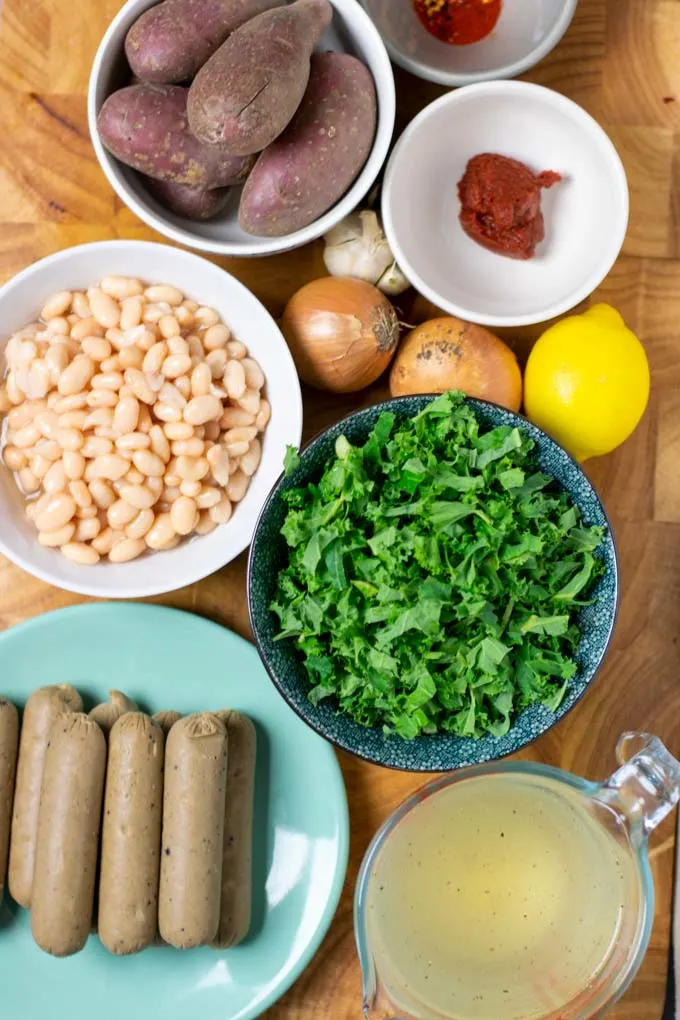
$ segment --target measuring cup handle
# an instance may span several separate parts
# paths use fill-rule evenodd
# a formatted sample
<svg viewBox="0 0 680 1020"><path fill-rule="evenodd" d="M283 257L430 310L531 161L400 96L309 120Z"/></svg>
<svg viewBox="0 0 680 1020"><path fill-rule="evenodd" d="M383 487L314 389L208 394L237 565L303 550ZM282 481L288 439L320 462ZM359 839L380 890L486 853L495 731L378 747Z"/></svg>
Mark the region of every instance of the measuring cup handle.
<svg viewBox="0 0 680 1020"><path fill-rule="evenodd" d="M659 738L650 734L629 732L622 735L617 745L617 758L621 766L600 788L596 797L606 803L625 818L632 836L642 840L658 825L680 800L680 763L673 757Z"/></svg>

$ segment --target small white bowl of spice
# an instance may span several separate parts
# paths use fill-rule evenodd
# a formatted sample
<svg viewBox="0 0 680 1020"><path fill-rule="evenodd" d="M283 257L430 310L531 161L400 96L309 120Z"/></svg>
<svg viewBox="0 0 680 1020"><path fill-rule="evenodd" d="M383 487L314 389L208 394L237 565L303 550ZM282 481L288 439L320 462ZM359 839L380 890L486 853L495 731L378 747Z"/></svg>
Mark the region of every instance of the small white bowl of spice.
<svg viewBox="0 0 680 1020"><path fill-rule="evenodd" d="M248 289L219 267L183 250L146 242L113 241L68 248L27 268L0 290L1 344L0 422L1 426L0 507L3 518L0 551L29 573L57 586L84 594L113 598L147 597L191 584L230 562L248 546L260 508L282 469L287 444L299 445L302 423L300 387L291 355L272 317Z"/></svg>
<svg viewBox="0 0 680 1020"><path fill-rule="evenodd" d="M393 60L408 71L423 78L450 87L456 87L497 78L513 78L525 72L545 58L559 43L572 21L578 0L437 0L362 0L363 5L377 27Z"/></svg>

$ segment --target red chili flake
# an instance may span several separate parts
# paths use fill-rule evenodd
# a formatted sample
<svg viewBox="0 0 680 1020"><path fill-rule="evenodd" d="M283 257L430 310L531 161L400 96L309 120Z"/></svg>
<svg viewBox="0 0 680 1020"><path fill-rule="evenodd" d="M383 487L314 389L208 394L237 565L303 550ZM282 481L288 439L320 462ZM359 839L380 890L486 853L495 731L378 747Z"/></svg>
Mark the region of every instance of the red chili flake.
<svg viewBox="0 0 680 1020"><path fill-rule="evenodd" d="M468 45L479 41L487 36L495 27L501 12L502 0L413 0L415 10L421 22L428 31L442 42L458 45Z"/></svg>

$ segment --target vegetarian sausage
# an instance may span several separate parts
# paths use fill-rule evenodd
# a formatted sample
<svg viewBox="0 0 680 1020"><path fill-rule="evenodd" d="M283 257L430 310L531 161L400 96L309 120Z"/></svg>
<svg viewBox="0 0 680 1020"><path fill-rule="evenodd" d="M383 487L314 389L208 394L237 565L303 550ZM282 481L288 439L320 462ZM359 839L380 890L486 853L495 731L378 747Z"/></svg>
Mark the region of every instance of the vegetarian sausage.
<svg viewBox="0 0 680 1020"><path fill-rule="evenodd" d="M10 826L14 791L19 733L19 718L17 709L11 702L0 696L0 902L2 901L9 849Z"/></svg>
<svg viewBox="0 0 680 1020"><path fill-rule="evenodd" d="M252 890L252 835L256 748L256 732L252 721L246 716L234 711L224 710L215 713L224 724L227 731L228 747L227 784L222 866L220 923L214 945L220 948L235 946L244 939L250 926Z"/></svg>
<svg viewBox="0 0 680 1020"><path fill-rule="evenodd" d="M99 895L98 934L102 943L112 953L121 955L139 952L152 942L156 936L162 814L164 739L161 727L142 712L132 712L120 717L110 732L103 817Z"/></svg>
<svg viewBox="0 0 680 1020"><path fill-rule="evenodd" d="M40 688L33 693L28 700L25 708L19 748L11 832L8 882L10 895L23 907L30 907L35 859L42 776L50 729L59 715L65 712L81 711L82 701L77 691L70 685L59 685Z"/></svg>
<svg viewBox="0 0 680 1020"><path fill-rule="evenodd" d="M164 941L180 949L209 944L215 939L219 922L227 763L227 735L223 723L213 714L204 713L187 716L173 726L167 740L158 920L160 934Z"/></svg>
<svg viewBox="0 0 680 1020"><path fill-rule="evenodd" d="M99 833L106 764L106 740L100 727L83 713L72 713L56 721L52 729L45 759L41 796L31 915L31 926L34 939L42 949L56 956L70 955L82 949L90 931L93 909Z"/></svg>
<svg viewBox="0 0 680 1020"><path fill-rule="evenodd" d="M109 693L109 700L94 707L89 713L89 717L97 723L107 736L116 722L124 713L137 712L138 706L122 692L112 689Z"/></svg>
<svg viewBox="0 0 680 1020"><path fill-rule="evenodd" d="M153 715L153 720L159 724L165 735L167 737L173 725L181 719L181 714L172 710L163 710Z"/></svg>

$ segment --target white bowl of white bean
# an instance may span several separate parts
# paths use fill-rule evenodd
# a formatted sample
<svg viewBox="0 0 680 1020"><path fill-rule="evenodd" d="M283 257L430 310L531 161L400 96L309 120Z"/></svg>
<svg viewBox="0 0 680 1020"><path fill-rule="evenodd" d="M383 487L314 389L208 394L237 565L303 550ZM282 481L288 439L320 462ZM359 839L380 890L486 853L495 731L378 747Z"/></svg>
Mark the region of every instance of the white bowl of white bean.
<svg viewBox="0 0 680 1020"><path fill-rule="evenodd" d="M0 551L29 573L56 586L82 594L110 598L153 596L194 583L230 562L248 546L261 507L282 470L287 445L299 446L302 428L302 394L293 361L276 323L255 296L235 278L203 258L173 247L138 241L108 241L67 249L33 264L0 289L0 456Z"/></svg>

